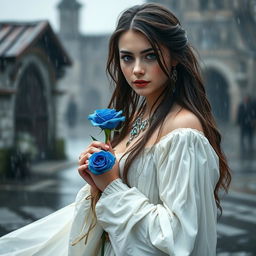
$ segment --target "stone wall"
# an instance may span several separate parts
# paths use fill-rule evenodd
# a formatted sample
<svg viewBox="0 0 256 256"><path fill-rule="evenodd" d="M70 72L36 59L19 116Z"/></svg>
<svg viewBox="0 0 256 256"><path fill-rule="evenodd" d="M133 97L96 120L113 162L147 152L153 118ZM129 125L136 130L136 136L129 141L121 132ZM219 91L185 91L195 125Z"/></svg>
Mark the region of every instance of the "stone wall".
<svg viewBox="0 0 256 256"><path fill-rule="evenodd" d="M13 113L11 107L11 103L10 96L6 97L0 97L0 143L0 149L7 148L11 147L13 143L14 130L13 119Z"/></svg>
<svg viewBox="0 0 256 256"><path fill-rule="evenodd" d="M109 35L84 35L73 39L64 37L62 34L60 36L63 42L73 61L73 66L68 71L65 78L59 82L59 87L63 89L65 92L64 96L58 100L59 107L58 116L59 131L63 136L67 136L68 129L65 118L68 103L70 96L74 96L76 102L78 107L78 118L77 122L82 123L87 122L86 116L95 109L106 107L110 99L111 91L110 83L105 73L107 57Z"/></svg>
<svg viewBox="0 0 256 256"><path fill-rule="evenodd" d="M4 95L0 95L0 149L9 148L13 145L14 137L14 114L13 112L14 94L12 93ZM14 84L12 80L12 71L15 69L17 65L13 64L9 64L4 71L0 72L0 89L12 91L12 90L16 90Z"/></svg>
<svg viewBox="0 0 256 256"><path fill-rule="evenodd" d="M53 95L54 81L51 75L50 65L41 58L36 54L32 53L28 53L28 54L22 57L19 61L14 63L7 66L4 72L0 73L0 89L4 89L13 90L17 92L19 89L19 84L24 72L29 65L32 64L36 66L42 78L44 89L45 95L42 97L46 97L47 104L48 128L48 136L47 140L49 144L55 139L56 135L56 112L55 99ZM0 148L9 148L14 145L15 133L15 113L16 93L4 96L0 96ZM16 73L14 75L13 73L15 69ZM16 70L15 67L20 67Z"/></svg>

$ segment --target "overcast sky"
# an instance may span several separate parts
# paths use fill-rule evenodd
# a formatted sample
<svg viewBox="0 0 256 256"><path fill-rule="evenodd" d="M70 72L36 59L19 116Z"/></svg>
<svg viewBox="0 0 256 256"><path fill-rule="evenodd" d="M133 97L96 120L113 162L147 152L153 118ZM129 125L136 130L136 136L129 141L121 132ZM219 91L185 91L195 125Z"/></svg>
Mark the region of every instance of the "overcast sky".
<svg viewBox="0 0 256 256"><path fill-rule="evenodd" d="M113 31L118 15L126 8L136 4L140 4L144 2L144 0L77 0L84 5L80 13L80 28L83 33L104 33ZM5 21L9 20L16 21L26 21L46 19L50 21L51 24L54 29L58 29L59 25L58 17L58 13L56 7L60 0L0 0L0 21Z"/></svg>

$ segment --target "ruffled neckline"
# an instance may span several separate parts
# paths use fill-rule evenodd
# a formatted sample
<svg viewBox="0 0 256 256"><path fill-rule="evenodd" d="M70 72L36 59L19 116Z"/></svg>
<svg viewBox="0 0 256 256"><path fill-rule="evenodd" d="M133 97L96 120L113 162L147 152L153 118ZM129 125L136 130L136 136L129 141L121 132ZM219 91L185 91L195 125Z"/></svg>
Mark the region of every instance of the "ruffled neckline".
<svg viewBox="0 0 256 256"><path fill-rule="evenodd" d="M172 137L176 134L178 133L191 132L198 135L203 138L207 140L208 142L208 140L204 134L203 132L193 128L177 128L173 130L160 138L158 142L152 145L145 148L144 151L145 152L151 151L152 150L168 138ZM116 153L115 155L120 159L123 154L124 156L125 152L121 153Z"/></svg>

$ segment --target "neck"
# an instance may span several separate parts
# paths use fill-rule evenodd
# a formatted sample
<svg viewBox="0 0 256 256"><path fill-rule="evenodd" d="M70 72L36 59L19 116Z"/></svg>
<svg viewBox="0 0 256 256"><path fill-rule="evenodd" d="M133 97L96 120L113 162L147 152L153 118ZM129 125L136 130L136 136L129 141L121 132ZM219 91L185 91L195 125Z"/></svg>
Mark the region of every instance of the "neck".
<svg viewBox="0 0 256 256"><path fill-rule="evenodd" d="M147 118L151 117L154 112L159 105L160 103L161 105L161 101L159 98L158 102L155 102L156 99L152 100L151 100L147 98L146 100L146 104L145 109L143 116L146 118Z"/></svg>
<svg viewBox="0 0 256 256"><path fill-rule="evenodd" d="M146 105L144 113L144 117L146 117L146 118L151 116L152 114L161 103L163 99L163 92L165 88L164 87L162 91L161 91L156 95L150 95L147 97L146 98Z"/></svg>

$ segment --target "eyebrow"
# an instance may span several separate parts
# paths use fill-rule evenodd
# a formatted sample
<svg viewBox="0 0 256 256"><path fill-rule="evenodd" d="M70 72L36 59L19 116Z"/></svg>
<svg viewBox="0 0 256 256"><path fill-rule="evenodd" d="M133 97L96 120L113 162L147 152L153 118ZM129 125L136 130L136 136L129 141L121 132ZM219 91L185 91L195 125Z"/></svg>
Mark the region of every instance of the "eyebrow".
<svg viewBox="0 0 256 256"><path fill-rule="evenodd" d="M151 51L155 51L154 50L153 48L149 48L147 49L146 49L140 52L140 54L143 54ZM120 50L120 53L127 54L132 54L132 52L124 50Z"/></svg>

